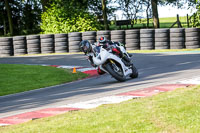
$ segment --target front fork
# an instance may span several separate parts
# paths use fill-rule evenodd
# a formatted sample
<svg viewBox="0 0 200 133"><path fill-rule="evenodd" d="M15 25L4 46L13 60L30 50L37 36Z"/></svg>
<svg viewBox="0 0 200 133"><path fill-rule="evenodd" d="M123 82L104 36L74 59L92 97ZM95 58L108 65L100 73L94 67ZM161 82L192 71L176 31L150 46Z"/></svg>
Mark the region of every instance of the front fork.
<svg viewBox="0 0 200 133"><path fill-rule="evenodd" d="M110 62L114 70L117 72L119 71L119 68L118 67L113 60L109 59Z"/></svg>

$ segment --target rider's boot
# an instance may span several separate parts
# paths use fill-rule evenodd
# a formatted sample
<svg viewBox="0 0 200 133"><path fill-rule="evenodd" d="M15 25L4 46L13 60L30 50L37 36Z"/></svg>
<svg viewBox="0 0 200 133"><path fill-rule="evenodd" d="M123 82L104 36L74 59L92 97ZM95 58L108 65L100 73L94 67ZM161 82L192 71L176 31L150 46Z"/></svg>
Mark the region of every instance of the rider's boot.
<svg viewBox="0 0 200 133"><path fill-rule="evenodd" d="M131 64L131 60L124 54L123 53L120 49L121 48L117 47L118 51L120 52L119 55L122 59L122 61L126 66L130 66Z"/></svg>
<svg viewBox="0 0 200 133"><path fill-rule="evenodd" d="M122 60L126 66L130 66L131 65L131 61L127 56L123 55L122 58Z"/></svg>

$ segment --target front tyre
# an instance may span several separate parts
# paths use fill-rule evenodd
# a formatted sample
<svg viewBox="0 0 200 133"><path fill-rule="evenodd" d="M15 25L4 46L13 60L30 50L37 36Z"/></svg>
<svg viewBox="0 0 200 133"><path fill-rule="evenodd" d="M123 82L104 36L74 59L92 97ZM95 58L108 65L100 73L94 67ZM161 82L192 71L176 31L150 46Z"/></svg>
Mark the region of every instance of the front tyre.
<svg viewBox="0 0 200 133"><path fill-rule="evenodd" d="M138 71L136 67L132 64L131 66L132 70L132 74L129 76L132 78L137 78L138 76Z"/></svg>
<svg viewBox="0 0 200 133"><path fill-rule="evenodd" d="M109 73L109 74L115 78L117 80L121 82L123 82L127 79L126 78L123 73L123 69L122 71L121 67L119 67L115 64L107 63L105 67L106 67L106 69Z"/></svg>

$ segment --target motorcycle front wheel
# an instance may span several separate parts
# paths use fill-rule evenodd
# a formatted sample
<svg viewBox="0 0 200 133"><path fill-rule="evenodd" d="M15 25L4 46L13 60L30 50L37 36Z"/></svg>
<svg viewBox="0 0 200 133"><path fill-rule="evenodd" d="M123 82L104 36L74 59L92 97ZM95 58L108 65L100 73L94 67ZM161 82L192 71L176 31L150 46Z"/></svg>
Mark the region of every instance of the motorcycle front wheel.
<svg viewBox="0 0 200 133"><path fill-rule="evenodd" d="M117 80L121 82L123 82L127 79L126 78L123 73L123 71L121 67L117 66L117 64L107 63L105 67L106 67L106 69L112 77L113 77Z"/></svg>
<svg viewBox="0 0 200 133"><path fill-rule="evenodd" d="M132 78L137 78L138 76L138 71L136 67L132 64L131 66L132 68L132 74L129 76Z"/></svg>

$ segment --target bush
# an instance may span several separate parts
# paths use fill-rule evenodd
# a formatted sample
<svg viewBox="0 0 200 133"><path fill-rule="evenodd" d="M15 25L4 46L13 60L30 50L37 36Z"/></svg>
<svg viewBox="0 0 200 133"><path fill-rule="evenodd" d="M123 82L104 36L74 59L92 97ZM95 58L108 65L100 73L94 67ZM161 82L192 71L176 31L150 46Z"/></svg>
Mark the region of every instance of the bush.
<svg viewBox="0 0 200 133"><path fill-rule="evenodd" d="M57 2L58 3L52 3L50 7L46 12L42 13L41 17L42 21L41 28L45 34L48 33L65 33L74 32L93 31L91 30L95 31L101 28L101 27L100 23L96 20L95 16L86 11L85 9L73 10L74 8L75 7L69 8L69 5L65 5Z"/></svg>
<svg viewBox="0 0 200 133"><path fill-rule="evenodd" d="M200 27L200 0L196 0L196 6L197 12L192 15L190 20L192 24L192 27Z"/></svg>

